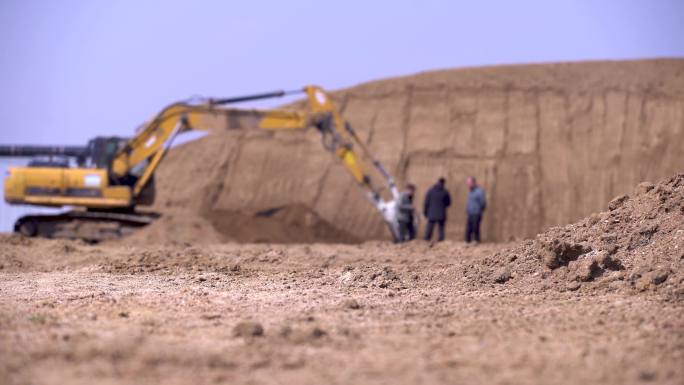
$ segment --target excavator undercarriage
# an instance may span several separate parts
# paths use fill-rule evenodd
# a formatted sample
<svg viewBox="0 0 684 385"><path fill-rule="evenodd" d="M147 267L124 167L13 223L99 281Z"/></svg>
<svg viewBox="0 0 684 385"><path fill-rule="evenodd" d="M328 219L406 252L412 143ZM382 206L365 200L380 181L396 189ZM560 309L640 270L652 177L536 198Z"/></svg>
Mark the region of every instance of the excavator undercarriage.
<svg viewBox="0 0 684 385"><path fill-rule="evenodd" d="M15 222L14 231L27 236L39 236L49 238L80 239L91 243L122 238L133 233L138 229L151 223L160 216L152 212L133 212L127 213L119 212L71 210L60 214L50 214L28 215L21 217Z"/></svg>

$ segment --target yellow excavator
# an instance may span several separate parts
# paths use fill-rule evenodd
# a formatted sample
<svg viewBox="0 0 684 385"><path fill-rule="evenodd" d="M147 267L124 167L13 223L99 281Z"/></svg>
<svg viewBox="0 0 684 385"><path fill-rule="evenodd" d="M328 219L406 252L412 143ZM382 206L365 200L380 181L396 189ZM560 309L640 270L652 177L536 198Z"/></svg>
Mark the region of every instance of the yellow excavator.
<svg viewBox="0 0 684 385"><path fill-rule="evenodd" d="M92 242L120 238L149 223L158 217L156 213L136 211L136 206L152 205L155 194L154 174L178 134L191 130L234 129L256 128L266 130L300 130L313 127L321 134L324 148L333 153L361 188L387 224L394 241L399 240L399 230L396 215L397 188L393 179L380 162L375 159L351 126L342 116L327 93L318 86L308 86L296 91L279 91L253 95L219 99L199 98L170 104L139 129L132 138L110 137L98 137L91 140L86 147L68 146L0 146L0 156L49 156L32 160L27 167L9 167L4 183L4 196L7 203L51 207L72 207L69 211L57 214L24 215L15 222L14 230L28 236L39 236L57 238L78 238ZM303 111L282 109L262 110L231 109L222 106L248 101L285 96L296 93L306 93L307 108Z"/></svg>

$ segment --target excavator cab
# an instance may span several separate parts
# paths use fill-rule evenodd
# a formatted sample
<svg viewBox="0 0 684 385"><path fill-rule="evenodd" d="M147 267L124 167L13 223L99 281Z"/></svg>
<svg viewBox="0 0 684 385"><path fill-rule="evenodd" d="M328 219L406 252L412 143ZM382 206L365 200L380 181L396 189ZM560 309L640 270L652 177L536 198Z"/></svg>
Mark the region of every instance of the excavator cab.
<svg viewBox="0 0 684 385"><path fill-rule="evenodd" d="M108 168L111 163L120 149L122 149L130 138L113 136L111 137L96 137L90 140L87 146L90 165L97 168Z"/></svg>

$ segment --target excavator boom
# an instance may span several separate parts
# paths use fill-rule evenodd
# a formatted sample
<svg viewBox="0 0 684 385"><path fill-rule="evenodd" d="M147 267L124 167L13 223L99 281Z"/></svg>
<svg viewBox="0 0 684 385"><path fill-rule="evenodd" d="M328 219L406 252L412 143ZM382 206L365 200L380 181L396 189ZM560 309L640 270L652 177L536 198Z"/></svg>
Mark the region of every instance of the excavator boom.
<svg viewBox="0 0 684 385"><path fill-rule="evenodd" d="M83 148L74 146L42 148L31 146L0 146L0 155L60 155L77 157L79 168L63 164L42 164L33 167L11 168L5 181L5 200L10 203L60 207L69 206L85 209L89 215L81 215L79 209L66 216L29 216L20 219L15 226L16 230L29 234L54 235L56 231L46 232L43 228L55 229L64 220L71 222L81 220L89 222L111 221L139 226L150 222L149 215L140 221L133 220L136 205L150 205L154 198L154 175L178 134L192 130L210 130L222 127L231 128L251 127L266 130L299 130L315 127L321 134L325 148L333 153L361 188L388 225L394 241L399 240L395 204L398 193L393 179L370 152L335 107L330 97L320 87L308 86L298 91L278 91L260 94L220 99L198 99L173 103L163 109L129 138L96 138ZM224 108L229 104L288 95L305 92L307 101L305 110L274 109L261 111ZM386 201L382 195L390 196Z"/></svg>

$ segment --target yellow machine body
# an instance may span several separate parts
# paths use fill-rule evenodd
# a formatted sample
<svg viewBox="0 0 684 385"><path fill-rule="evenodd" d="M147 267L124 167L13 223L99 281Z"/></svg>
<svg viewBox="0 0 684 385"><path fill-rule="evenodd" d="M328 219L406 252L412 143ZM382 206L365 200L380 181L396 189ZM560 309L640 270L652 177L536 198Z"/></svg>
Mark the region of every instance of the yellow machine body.
<svg viewBox="0 0 684 385"><path fill-rule="evenodd" d="M4 182L4 195L7 202L13 204L24 204L55 207L68 206L74 206L98 209L108 209L127 208L133 206L132 193L130 186L110 186L108 180L107 169L81 168L35 167L14 167L9 169Z"/></svg>

